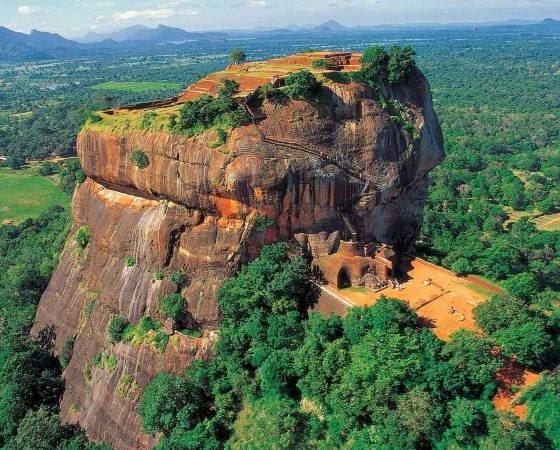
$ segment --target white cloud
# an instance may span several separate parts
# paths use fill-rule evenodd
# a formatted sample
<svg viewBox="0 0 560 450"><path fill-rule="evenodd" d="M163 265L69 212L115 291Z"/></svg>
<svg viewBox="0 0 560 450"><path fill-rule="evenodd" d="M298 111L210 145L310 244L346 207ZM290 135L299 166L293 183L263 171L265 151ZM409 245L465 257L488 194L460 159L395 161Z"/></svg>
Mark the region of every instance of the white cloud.
<svg viewBox="0 0 560 450"><path fill-rule="evenodd" d="M199 12L195 10L185 10L177 11L171 8L163 8L159 9L130 10L117 12L112 15L114 22L121 22L140 19L157 19L168 18L174 16L194 16L199 14Z"/></svg>
<svg viewBox="0 0 560 450"><path fill-rule="evenodd" d="M20 14L25 15L31 15L35 14L40 11L40 8L36 6L26 5L21 5L17 7L17 10Z"/></svg>
<svg viewBox="0 0 560 450"><path fill-rule="evenodd" d="M267 7L267 1L265 0L247 0L241 4L241 6L251 8L263 8Z"/></svg>
<svg viewBox="0 0 560 450"><path fill-rule="evenodd" d="M120 22L129 20L140 19L165 18L171 17L174 13L173 9L167 8L162 9L156 9L134 10L130 10L121 12L117 12L113 14L113 18L116 22Z"/></svg>

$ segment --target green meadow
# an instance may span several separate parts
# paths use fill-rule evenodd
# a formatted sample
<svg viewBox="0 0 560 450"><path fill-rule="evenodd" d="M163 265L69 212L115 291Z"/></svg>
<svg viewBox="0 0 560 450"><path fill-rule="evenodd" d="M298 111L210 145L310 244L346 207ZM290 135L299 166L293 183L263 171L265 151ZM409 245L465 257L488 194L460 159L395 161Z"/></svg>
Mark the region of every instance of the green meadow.
<svg viewBox="0 0 560 450"><path fill-rule="evenodd" d="M178 90L182 87L180 83L158 82L116 82L113 81L109 82L101 83L91 87L91 89L98 90L124 91L129 92L144 92L164 90Z"/></svg>
<svg viewBox="0 0 560 450"><path fill-rule="evenodd" d="M44 177L37 174L35 169L29 168L16 171L8 168L0 168L0 224L6 221L11 221L18 223L29 217L37 217L44 211L50 207L57 204L67 206L70 204L70 196L61 191L57 185L55 179L51 177Z"/></svg>

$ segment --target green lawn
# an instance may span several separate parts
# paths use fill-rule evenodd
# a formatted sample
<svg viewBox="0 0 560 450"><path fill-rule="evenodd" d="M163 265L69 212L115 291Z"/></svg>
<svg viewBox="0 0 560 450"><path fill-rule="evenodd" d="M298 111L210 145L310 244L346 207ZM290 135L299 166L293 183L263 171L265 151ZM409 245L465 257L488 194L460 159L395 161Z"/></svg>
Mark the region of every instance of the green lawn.
<svg viewBox="0 0 560 450"><path fill-rule="evenodd" d="M178 90L182 87L180 83L157 82L115 82L111 81L111 82L100 83L91 87L91 89L98 90L110 90L117 91L138 92L142 92L164 90Z"/></svg>
<svg viewBox="0 0 560 450"><path fill-rule="evenodd" d="M16 171L6 168L0 168L0 224L8 220L18 223L29 217L37 217L45 210L51 206L58 204L65 206L70 204L70 197L59 189L54 180L48 177L43 177L36 174L34 169L29 168Z"/></svg>

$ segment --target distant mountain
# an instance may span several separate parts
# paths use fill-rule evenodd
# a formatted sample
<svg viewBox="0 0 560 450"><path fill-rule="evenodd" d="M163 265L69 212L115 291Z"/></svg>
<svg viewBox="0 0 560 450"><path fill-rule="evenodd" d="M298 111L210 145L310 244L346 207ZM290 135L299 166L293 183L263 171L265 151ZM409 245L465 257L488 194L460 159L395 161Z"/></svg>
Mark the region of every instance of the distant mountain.
<svg viewBox="0 0 560 450"><path fill-rule="evenodd" d="M114 32L105 34L97 33L89 33L79 40L85 43L95 43L112 40L119 43L130 42L140 42L152 44L160 44L182 42L193 40L205 40L226 38L227 34L216 32L188 32L182 29L160 25L156 28L152 28L141 25L135 25Z"/></svg>
<svg viewBox="0 0 560 450"><path fill-rule="evenodd" d="M334 32L347 31L352 29L350 28L345 26L334 20L330 20L326 22L313 28L311 31L318 32Z"/></svg>
<svg viewBox="0 0 560 450"><path fill-rule="evenodd" d="M129 27L121 29L111 33L103 33L91 32L87 34L82 38L77 38L76 41L84 43L94 43L106 41L110 41L121 42L133 39L136 34L148 29L150 28L142 25L134 25Z"/></svg>
<svg viewBox="0 0 560 450"><path fill-rule="evenodd" d="M35 30L28 34L13 31L4 27L0 27L0 60L23 59L29 60L36 59L43 59L51 57L60 52L67 50L80 48L80 44L53 33L42 32Z"/></svg>

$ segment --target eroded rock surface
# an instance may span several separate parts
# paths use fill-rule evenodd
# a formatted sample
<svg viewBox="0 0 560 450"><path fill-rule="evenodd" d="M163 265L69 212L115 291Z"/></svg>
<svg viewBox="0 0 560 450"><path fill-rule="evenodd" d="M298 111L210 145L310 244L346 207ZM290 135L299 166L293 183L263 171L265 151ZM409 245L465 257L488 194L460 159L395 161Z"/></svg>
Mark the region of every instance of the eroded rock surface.
<svg viewBox="0 0 560 450"><path fill-rule="evenodd" d="M425 78L418 72L407 85L385 89L385 97L399 102L416 132L405 131L375 97L373 90L360 84L325 83L319 103L290 100L279 104L268 100L250 110L260 120L232 131L226 144L216 149L209 145L209 134L190 138L163 132L82 132L78 139L79 156L88 179L76 191L73 202L73 229L53 278L39 305L34 332L54 324L58 353L67 337L76 336L73 358L65 372L66 388L62 404L62 418L80 424L94 440L103 440L118 449L149 448L156 441L143 433L136 410L140 391L159 370L181 372L193 359L208 357L219 321L215 293L220 283L246 261L255 256L263 245L279 240L295 240L306 253L330 252L344 227L341 212L350 217L361 237L406 248L412 243L420 226L429 173L443 158L441 133ZM112 314L121 314L135 324L145 315L156 318L159 299L177 288L168 279L156 281L153 274L181 269L189 274L190 282L182 292L194 321L205 331L202 339L173 336L163 354L149 345L109 344L105 331ZM72 236L81 225L91 230L91 240L84 252L78 252ZM144 151L151 162L146 169L137 169L129 157L135 148ZM112 355L118 363L108 370L91 365L97 354ZM272 219L270 228L261 227L263 217ZM133 386L123 396L123 379L127 382ZM125 264L127 257L137 261L131 268Z"/></svg>

